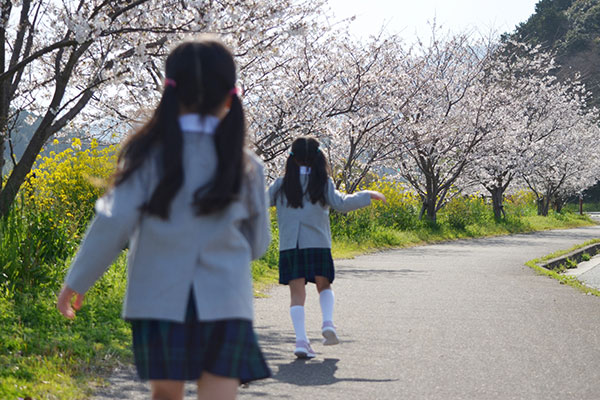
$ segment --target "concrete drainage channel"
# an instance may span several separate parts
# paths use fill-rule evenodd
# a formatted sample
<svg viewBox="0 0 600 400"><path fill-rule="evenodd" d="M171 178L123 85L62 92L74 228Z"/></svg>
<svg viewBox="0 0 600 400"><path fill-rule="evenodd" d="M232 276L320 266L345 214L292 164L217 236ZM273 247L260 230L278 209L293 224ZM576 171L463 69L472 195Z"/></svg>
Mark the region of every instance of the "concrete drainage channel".
<svg viewBox="0 0 600 400"><path fill-rule="evenodd" d="M555 258L537 264L544 268L575 277L584 284L592 288L600 290L600 268L595 268L600 266L600 243L596 243L575 250Z"/></svg>

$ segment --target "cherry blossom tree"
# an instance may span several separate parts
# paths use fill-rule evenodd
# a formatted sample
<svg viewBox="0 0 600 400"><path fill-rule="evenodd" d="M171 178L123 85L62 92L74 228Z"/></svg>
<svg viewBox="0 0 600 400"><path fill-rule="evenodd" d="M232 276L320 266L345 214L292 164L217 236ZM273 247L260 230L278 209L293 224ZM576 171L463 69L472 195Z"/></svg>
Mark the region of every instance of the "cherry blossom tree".
<svg viewBox="0 0 600 400"><path fill-rule="evenodd" d="M461 192L457 186L466 166L472 162L475 149L490 131L490 123L487 117L491 110L487 108L484 100L487 96L486 89L478 84L488 64L493 44L485 41L474 42L467 35L455 35L443 40L438 38L434 33L430 43L427 47L421 44L420 51L413 62L415 66L410 76L410 88L417 88L404 110L404 123L397 143L399 152L396 162L401 177L409 183L420 197L422 202L421 217L426 214L429 220L435 222L437 213L452 196Z"/></svg>
<svg viewBox="0 0 600 400"><path fill-rule="evenodd" d="M597 174L597 169L590 167L580 156L598 148L592 139L595 127L593 113L586 109L584 89L576 82L560 82L550 72L556 67L551 54L540 52L538 48L515 42L507 42L497 50L487 72L480 83L489 93L485 108L494 111L489 113L491 131L477 148L475 154L476 162L471 164L467 175L480 184L491 194L495 218L504 217L503 204L504 194L515 179L525 182L537 196L540 215L547 215L549 202L561 193L583 190ZM567 189L576 169L578 177L574 185L583 187Z"/></svg>
<svg viewBox="0 0 600 400"><path fill-rule="evenodd" d="M149 109L154 104L162 84L162 63L169 49L176 42L202 32L218 33L234 48L239 60L241 73L252 70L273 48L294 38L314 19L324 2L303 0L253 1L167 0L121 0L113 1L89 0L2 0L0 4L0 124L0 171L5 166L4 151L10 144L15 122L26 112L39 116L38 125L23 155L15 163L6 181L1 176L0 217L7 213L22 183L47 140L65 129L128 120L141 109Z"/></svg>
<svg viewBox="0 0 600 400"><path fill-rule="evenodd" d="M538 215L547 216L552 201L557 204L559 209L568 197L579 193L596 182L600 176L600 169L597 165L596 157L600 149L597 138L599 134L597 111L587 109L583 98L573 93L556 93L556 97L564 96L559 110L554 111L560 115L557 121L553 133L531 144L528 151L529 161L529 168L523 171L521 177L536 196L538 207ZM540 131L548 130L547 124L541 124Z"/></svg>
<svg viewBox="0 0 600 400"><path fill-rule="evenodd" d="M475 162L471 164L467 170L467 176L482 186L490 193L495 217L499 219L504 216L503 203L504 194L512 183L531 165L531 159L528 155L532 145L550 135L558 128L557 110L562 100L556 97L551 88L556 82L549 72L555 67L551 55L539 51L539 49L515 42L507 42L496 50L486 71L479 83L487 94L484 106L488 111L488 121L491 129L485 140L478 146L474 155ZM549 113L552 104L554 109ZM542 126L541 121L547 123Z"/></svg>
<svg viewBox="0 0 600 400"><path fill-rule="evenodd" d="M338 187L342 187L349 192L355 191L368 174L385 164L396 152L396 136L403 121L402 111L413 91L406 91L408 77L405 64L407 58L401 42L395 37L374 37L366 42L356 42L343 30L331 30L325 33L315 31L309 36L305 36L305 44L300 48L294 48L292 53L282 57L285 63L276 75L270 75L267 83L272 90L263 90L251 107L253 141L258 151L270 165L272 175L278 175L292 140L297 136L310 134L318 137L334 169L334 179Z"/></svg>
<svg viewBox="0 0 600 400"><path fill-rule="evenodd" d="M326 102L323 89L333 78L328 66L322 62L323 55L328 49L325 38L328 34L327 28L315 25L312 30L303 32L302 37L294 43L285 43L273 49L275 53L274 57L263 59L259 67L253 70L253 76L243 78L251 84L251 88L245 88L244 102L246 106L249 125L250 140L256 151L266 163L268 172L273 177L280 174L292 141L296 136L315 134L319 132Z"/></svg>
<svg viewBox="0 0 600 400"><path fill-rule="evenodd" d="M404 111L412 98L422 88L409 86L411 64L409 54L398 37L375 37L365 44L343 41L328 63L333 63L337 60L336 66L339 72L336 81L327 89L327 98L331 100L326 115L324 133L329 143L328 154L336 171L337 184L349 192L355 191L368 174L376 172L394 160L398 150L397 145L404 121Z"/></svg>

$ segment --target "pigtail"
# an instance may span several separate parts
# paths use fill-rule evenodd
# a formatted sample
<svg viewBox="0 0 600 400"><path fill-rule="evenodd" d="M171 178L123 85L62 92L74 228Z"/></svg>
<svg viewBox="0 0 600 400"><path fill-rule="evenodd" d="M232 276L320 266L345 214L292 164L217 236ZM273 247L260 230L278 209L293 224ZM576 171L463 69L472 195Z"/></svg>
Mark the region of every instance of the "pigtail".
<svg viewBox="0 0 600 400"><path fill-rule="evenodd" d="M312 203L315 204L318 202L325 206L327 202L325 196L327 186L330 173L329 165L323 153L317 145L311 167L311 172L309 178L308 193Z"/></svg>
<svg viewBox="0 0 600 400"><path fill-rule="evenodd" d="M236 200L239 195L246 163L244 151L245 143L245 117L240 98L236 94L232 94L230 111L218 126L214 137L217 154L217 173L209 185L198 189L194 196L194 205L198 214L207 214L221 210L224 206Z"/></svg>
<svg viewBox="0 0 600 400"><path fill-rule="evenodd" d="M124 182L140 167L155 148L161 149L159 154L162 173L158 184L149 201L142 207L143 211L156 215L164 219L168 218L170 202L183 183L183 172L181 156L182 152L182 134L178 122L178 103L174 86L166 85L162 98L151 119L125 142L119 155L118 168L113 178L114 186L118 186Z"/></svg>
<svg viewBox="0 0 600 400"><path fill-rule="evenodd" d="M282 185L280 188L280 195L285 195L288 205L293 208L299 208L303 207L303 192L300 180L300 175L299 166L295 159L295 155L291 153L286 162L286 167Z"/></svg>
<svg viewBox="0 0 600 400"><path fill-rule="evenodd" d="M184 180L184 174L182 162L183 152L183 135L178 121L179 109L177 98L175 94L176 87L167 86L160 104L157 110L156 130L169 133L160 136L160 168L161 174L159 182L150 199L144 208L144 211L158 216L164 219L168 219L170 203L182 185Z"/></svg>

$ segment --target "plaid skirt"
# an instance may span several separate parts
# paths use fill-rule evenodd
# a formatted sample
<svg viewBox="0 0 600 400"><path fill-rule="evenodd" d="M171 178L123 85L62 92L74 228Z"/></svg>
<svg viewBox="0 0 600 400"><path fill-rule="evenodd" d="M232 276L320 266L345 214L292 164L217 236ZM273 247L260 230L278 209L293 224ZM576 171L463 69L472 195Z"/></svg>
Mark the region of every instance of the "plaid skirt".
<svg viewBox="0 0 600 400"><path fill-rule="evenodd" d="M196 309L192 296L190 296L185 322L181 323L163 320L138 319L130 320L133 338L133 347L136 369L141 380L198 380L204 370L219 376L239 379L243 383L269 377L271 374L260 349L250 320L232 319L205 322L197 320Z"/></svg>
<svg viewBox="0 0 600 400"><path fill-rule="evenodd" d="M291 279L305 278L307 282L315 283L315 276L323 276L328 278L329 282L333 282L334 278L334 266L330 248L308 248L302 249L297 248L293 249L285 250L279 252L279 283L287 285Z"/></svg>

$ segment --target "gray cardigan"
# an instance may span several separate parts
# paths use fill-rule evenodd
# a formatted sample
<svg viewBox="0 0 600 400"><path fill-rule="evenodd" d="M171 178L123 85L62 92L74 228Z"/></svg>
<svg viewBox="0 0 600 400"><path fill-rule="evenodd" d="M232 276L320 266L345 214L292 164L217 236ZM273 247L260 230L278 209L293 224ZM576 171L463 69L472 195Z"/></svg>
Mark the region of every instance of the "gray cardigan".
<svg viewBox="0 0 600 400"><path fill-rule="evenodd" d="M331 239L329 213L329 207L341 212L349 212L370 205L371 201L370 194L366 192L358 192L352 195L344 194L336 190L333 181L329 178L325 194L327 204L323 206L318 201L315 205L309 201L308 194L304 196L302 208L293 208L288 206L282 191L278 191L283 182L283 178L278 178L269 188L270 206L276 206L280 241L279 246L281 251L296 248L331 248ZM301 174L300 178L304 189L308 184L308 174Z"/></svg>
<svg viewBox="0 0 600 400"><path fill-rule="evenodd" d="M253 294L250 261L259 257L265 252L270 241L270 229L262 163L255 156L248 153L249 170L242 186L240 198L220 213L196 217L191 206L192 194L213 176L217 163L214 141L206 134L184 132L184 184L172 201L170 218L166 220L140 213L140 206L147 201L157 183L158 177L155 159L151 159L122 184L111 190L96 203L97 214L90 226L65 280L66 284L79 293L85 293L106 270L129 241L127 290L123 307L123 317L129 319L143 318L184 321L188 297L193 286L199 319L204 321L234 318L253 320Z"/></svg>

